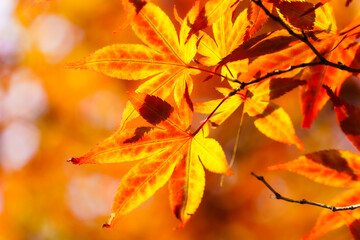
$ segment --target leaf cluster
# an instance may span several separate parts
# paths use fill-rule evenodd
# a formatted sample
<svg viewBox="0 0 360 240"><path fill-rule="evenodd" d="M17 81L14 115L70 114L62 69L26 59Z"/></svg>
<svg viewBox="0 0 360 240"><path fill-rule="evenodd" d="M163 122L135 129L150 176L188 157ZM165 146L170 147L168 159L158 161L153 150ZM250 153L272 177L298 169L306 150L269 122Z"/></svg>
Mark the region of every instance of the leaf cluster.
<svg viewBox="0 0 360 240"><path fill-rule="evenodd" d="M143 44L121 43L104 47L79 61L67 64L68 68L92 70L116 78L130 80L145 80L136 90L129 92L129 100L123 114L120 128L111 136L92 148L86 155L68 160L75 164L116 163L128 161L140 161L123 178L117 190L110 219L103 226L110 227L123 215L128 213L154 194L158 189L168 183L171 210L183 227L196 211L202 199L205 186L204 168L217 174L232 175L221 146L215 139L209 138L209 122L214 129L224 123L235 110L240 109L242 114L252 118L257 129L266 136L276 141L295 146L300 150L304 150L304 146L295 131L290 117L282 107L275 104L274 100L295 89L299 89L304 128L309 128L319 112L330 99L333 104L340 127L351 142L360 150L360 110L338 97L342 85L349 76L359 74L359 44L356 40L360 34L360 14L344 29L338 30L329 1L320 1L316 4L307 1L267 0L251 0L242 8L241 0L208 0L203 5L197 0L183 19L174 8L174 16L179 26L178 30L167 15L156 4L143 0L121 0L127 15L125 25L130 25L133 31ZM322 184L352 188L335 199L334 204L354 204L359 199L351 196L358 195L358 174L360 159L358 154L342 150L327 150L306 154L291 162L273 166L269 170L285 169L308 177ZM228 87L217 88L224 98L192 104L193 77L201 72L207 74L206 80L225 82ZM314 229L308 237L317 237L328 231L347 223L351 230L358 224L358 211L343 213L336 212L321 215ZM207 114L207 118L198 126L191 128L193 111ZM280 29L270 31L262 27L270 20L280 25ZM147 122L142 126L129 127L129 122L139 117ZM174 105L169 104L173 97Z"/></svg>

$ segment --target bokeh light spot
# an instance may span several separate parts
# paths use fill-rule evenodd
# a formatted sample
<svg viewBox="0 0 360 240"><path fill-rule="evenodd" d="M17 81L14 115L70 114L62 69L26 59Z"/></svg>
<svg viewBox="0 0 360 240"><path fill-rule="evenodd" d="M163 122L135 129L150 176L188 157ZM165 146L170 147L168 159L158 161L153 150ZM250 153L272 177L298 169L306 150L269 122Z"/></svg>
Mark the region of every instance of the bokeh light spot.
<svg viewBox="0 0 360 240"><path fill-rule="evenodd" d="M34 74L29 70L24 68L18 70L12 75L7 93L3 96L4 100L3 102L4 106L3 118L8 121L20 118L22 119L33 120L40 116L47 108L47 100L45 92L40 82Z"/></svg>
<svg viewBox="0 0 360 240"><path fill-rule="evenodd" d="M49 14L45 15L40 15L33 23L31 28L31 32L34 39L35 44L44 55L48 63L55 64L62 60L81 40L83 36L83 31L79 28L74 25L62 16L54 14Z"/></svg>
<svg viewBox="0 0 360 240"><path fill-rule="evenodd" d="M81 101L79 105L80 111L83 117L88 121L94 126L103 128L111 130L119 126L123 110L125 104L121 100L119 96L109 91L103 90L104 91L99 91L89 96Z"/></svg>
<svg viewBox="0 0 360 240"><path fill-rule="evenodd" d="M95 174L85 177L73 177L68 185L67 190L67 197L66 201L68 206L76 217L81 220L92 220L97 217L107 215L112 211L110 211L114 195L116 191L119 181L111 177L99 174Z"/></svg>
<svg viewBox="0 0 360 240"><path fill-rule="evenodd" d="M25 166L37 151L40 139L40 133L37 127L31 123L23 121L16 121L6 126L6 127L0 136L0 163L3 168L8 171L18 170Z"/></svg>

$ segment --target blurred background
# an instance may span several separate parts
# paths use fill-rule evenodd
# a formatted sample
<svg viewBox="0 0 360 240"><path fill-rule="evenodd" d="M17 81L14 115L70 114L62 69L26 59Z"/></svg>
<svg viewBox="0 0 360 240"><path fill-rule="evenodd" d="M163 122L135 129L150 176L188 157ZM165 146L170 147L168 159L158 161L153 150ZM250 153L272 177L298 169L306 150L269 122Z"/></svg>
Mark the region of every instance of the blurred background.
<svg viewBox="0 0 360 240"><path fill-rule="evenodd" d="M175 230L179 223L171 213L168 202L168 192L165 186L151 198L135 210L122 218L114 228L102 229L101 225L108 219L114 194L121 178L135 163L103 165L76 166L66 162L70 157L82 155L98 142L105 138L118 128L127 98L126 91L137 87L142 81L129 81L110 78L94 72L66 69L62 66L68 62L76 61L104 46L116 43L140 43L130 29L115 32L125 19L120 0L95 1L53 0L35 4L33 0L0 0L0 239L171 239L298 239L310 231L322 209L309 206L295 205L272 199L269 190L249 174L253 172L265 176L272 186L284 195L297 199L302 198L327 203L344 189L327 187L287 172L268 172L264 169L270 165L291 160L302 154L293 146L288 146L268 139L256 130L250 118L245 118L233 170L235 175L225 178L224 185L220 188L220 176L206 172L206 188L203 200L197 212L183 230ZM335 148L357 152L341 132L330 104L322 111L309 131L302 129L298 92L294 91L275 101L286 109L293 121L298 135L305 144L305 153L319 150ZM211 135L222 144L228 158L232 155L240 115L236 113ZM193 101L203 101L221 97L212 87L218 86L218 79L203 82L205 75L200 75L194 79ZM339 28L344 27L359 10L360 4L356 0L346 9L344 1L331 1L335 8ZM192 0L153 0L173 19L173 5L177 6L179 14L183 17L192 5ZM352 77L345 82L341 95L359 106L360 83ZM350 237L347 229L343 227L322 239L346 239ZM197 115L193 124L197 125L205 116Z"/></svg>

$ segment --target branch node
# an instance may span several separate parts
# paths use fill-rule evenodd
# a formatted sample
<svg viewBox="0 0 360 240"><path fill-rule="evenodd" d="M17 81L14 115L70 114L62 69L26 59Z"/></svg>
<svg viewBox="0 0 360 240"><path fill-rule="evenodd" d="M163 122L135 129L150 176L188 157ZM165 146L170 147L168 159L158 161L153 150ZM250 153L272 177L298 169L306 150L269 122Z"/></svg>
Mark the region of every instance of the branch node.
<svg viewBox="0 0 360 240"><path fill-rule="evenodd" d="M245 82L241 82L237 81L240 83L240 88L239 86L240 90L241 90L245 88L247 84Z"/></svg>
<svg viewBox="0 0 360 240"><path fill-rule="evenodd" d="M304 39L304 40L308 41L308 38L304 30L302 28L301 30L302 35Z"/></svg>
<svg viewBox="0 0 360 240"><path fill-rule="evenodd" d="M276 199L282 199L283 198L281 194L280 196L280 194L276 192L275 195Z"/></svg>

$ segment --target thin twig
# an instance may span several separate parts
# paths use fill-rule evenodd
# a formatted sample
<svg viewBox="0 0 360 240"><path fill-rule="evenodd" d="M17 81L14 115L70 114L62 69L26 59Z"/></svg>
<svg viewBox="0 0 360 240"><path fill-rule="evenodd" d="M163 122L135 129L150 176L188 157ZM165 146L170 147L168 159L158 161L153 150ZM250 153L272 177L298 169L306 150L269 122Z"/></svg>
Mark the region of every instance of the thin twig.
<svg viewBox="0 0 360 240"><path fill-rule="evenodd" d="M266 14L268 16L275 21L280 24L283 28L287 30L289 34L295 37L305 43L314 53L318 58L320 61L322 65L326 65L329 66L343 70L354 73L360 73L360 69L355 69L340 63L335 63L327 60L314 46L309 40L304 31L302 31L302 34L295 33L286 23L282 21L282 19L274 15L263 5L261 0L250 0L259 6Z"/></svg>
<svg viewBox="0 0 360 240"><path fill-rule="evenodd" d="M221 101L215 108L206 118L203 122L192 134L192 136L195 136L201 129L209 120L215 113L220 106L228 99L232 96L236 94L239 90L240 92L240 88L235 88L235 89L224 97Z"/></svg>
<svg viewBox="0 0 360 240"><path fill-rule="evenodd" d="M244 89L247 86L252 84L257 83L265 79L278 75L292 71L299 68L302 68L310 66L322 65L322 62L320 61L316 62L314 62L304 63L296 65L293 65L285 69L281 70L273 70L273 71L268 73L263 76L249 82L244 82L236 81L241 84L240 89Z"/></svg>
<svg viewBox="0 0 360 240"><path fill-rule="evenodd" d="M309 201L305 199L299 200L294 200L283 196L279 193L265 180L263 176L259 176L252 172L251 175L252 175L260 181L274 194L276 199L283 200L287 202L302 204L312 205L315 206L328 209L333 211L334 212L338 211L353 210L359 208L360 208L360 204L353 205L342 207L338 207L324 204L315 202Z"/></svg>

